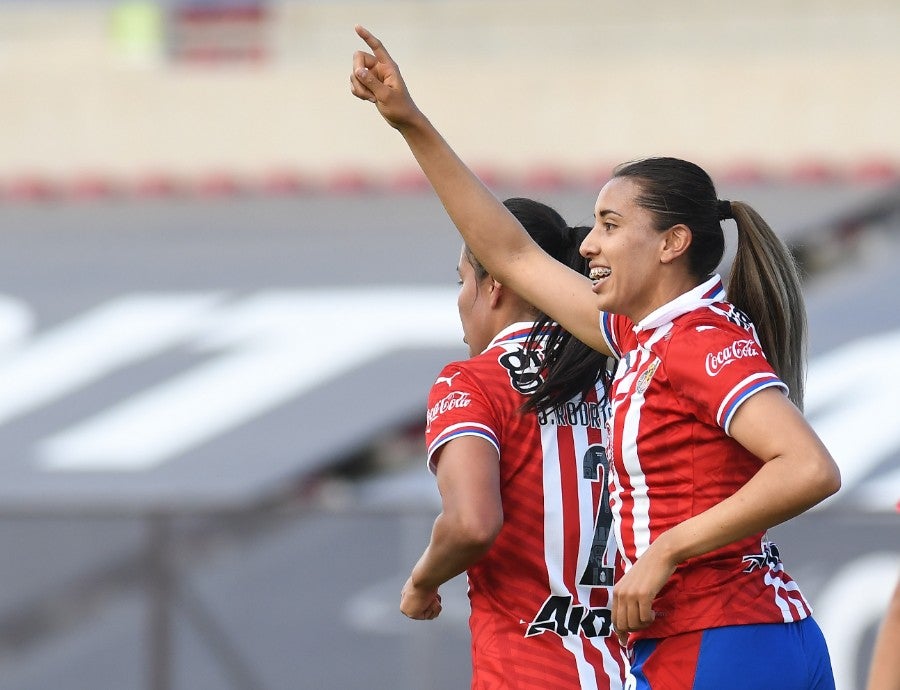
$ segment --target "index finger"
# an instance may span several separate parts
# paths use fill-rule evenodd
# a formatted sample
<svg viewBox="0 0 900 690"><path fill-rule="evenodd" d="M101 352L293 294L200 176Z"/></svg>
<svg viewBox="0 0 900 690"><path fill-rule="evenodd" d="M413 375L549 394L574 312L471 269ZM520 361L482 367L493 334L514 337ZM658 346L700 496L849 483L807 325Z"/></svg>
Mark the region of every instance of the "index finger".
<svg viewBox="0 0 900 690"><path fill-rule="evenodd" d="M363 39L379 60L392 61L391 57L381 41L368 30L364 27L360 25L356 25L355 30L359 37Z"/></svg>

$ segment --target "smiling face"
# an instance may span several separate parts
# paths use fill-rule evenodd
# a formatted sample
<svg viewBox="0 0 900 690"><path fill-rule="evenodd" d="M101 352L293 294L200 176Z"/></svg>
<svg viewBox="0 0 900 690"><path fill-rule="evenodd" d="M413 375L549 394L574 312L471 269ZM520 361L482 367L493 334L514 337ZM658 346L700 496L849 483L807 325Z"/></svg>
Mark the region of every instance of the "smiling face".
<svg viewBox="0 0 900 690"><path fill-rule="evenodd" d="M488 274L479 278L463 247L457 268L460 288L458 299L458 309L464 335L464 341L469 347L470 357L480 354L489 344L495 333L491 319L490 292L493 282Z"/></svg>
<svg viewBox="0 0 900 690"><path fill-rule="evenodd" d="M593 290L598 297L598 309L627 316L635 323L672 298L667 293L663 268L668 262L668 243L670 231L658 232L653 225L654 218L651 212L637 204L636 198L641 188L635 178L621 177L610 180L599 193L595 207L595 225L581 246L581 254L589 260Z"/></svg>

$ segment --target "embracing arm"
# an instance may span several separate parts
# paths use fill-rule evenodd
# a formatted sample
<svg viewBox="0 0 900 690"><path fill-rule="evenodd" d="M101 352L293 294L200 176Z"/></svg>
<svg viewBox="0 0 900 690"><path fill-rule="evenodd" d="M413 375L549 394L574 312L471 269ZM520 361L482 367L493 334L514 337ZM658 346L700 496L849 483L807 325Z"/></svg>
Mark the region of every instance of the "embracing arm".
<svg viewBox="0 0 900 690"><path fill-rule="evenodd" d="M397 66L379 40L364 28L356 26L356 31L372 50L371 54L359 50L354 56L350 91L359 98L373 102L386 121L400 132L467 245L492 276L539 309L552 317L581 341L606 354L610 354L598 327L599 315L588 278L556 261L534 243L515 218L466 166L412 100Z"/></svg>
<svg viewBox="0 0 900 690"><path fill-rule="evenodd" d="M414 567L401 595L401 611L410 618L425 619L435 618L441 610L438 588L479 560L492 545L503 524L503 514L500 492L499 461L496 449L487 440L474 436L462 436L449 442L438 451L437 479L442 501L442 511L434 523L430 543Z"/></svg>
<svg viewBox="0 0 900 690"><path fill-rule="evenodd" d="M729 498L660 535L614 588L613 623L619 635L649 626L653 622L652 601L680 563L781 523L807 510L837 491L840 486L840 471L826 448L799 411L781 391L769 387L744 401L729 426L733 438L762 461L764 465L748 482Z"/></svg>

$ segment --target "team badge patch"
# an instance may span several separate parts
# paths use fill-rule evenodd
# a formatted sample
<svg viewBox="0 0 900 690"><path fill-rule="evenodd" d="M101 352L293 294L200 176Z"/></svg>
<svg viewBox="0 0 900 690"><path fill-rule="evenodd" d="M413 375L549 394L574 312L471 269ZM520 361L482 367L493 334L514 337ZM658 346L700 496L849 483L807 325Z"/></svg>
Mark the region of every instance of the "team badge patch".
<svg viewBox="0 0 900 690"><path fill-rule="evenodd" d="M646 391L659 365L659 359L653 361L639 378L636 387L636 392L642 394Z"/></svg>

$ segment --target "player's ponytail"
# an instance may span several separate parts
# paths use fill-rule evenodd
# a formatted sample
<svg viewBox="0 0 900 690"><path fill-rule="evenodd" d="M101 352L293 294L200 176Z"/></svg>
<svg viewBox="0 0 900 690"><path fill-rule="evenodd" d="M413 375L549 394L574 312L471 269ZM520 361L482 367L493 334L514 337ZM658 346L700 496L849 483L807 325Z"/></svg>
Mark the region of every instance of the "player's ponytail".
<svg viewBox="0 0 900 690"><path fill-rule="evenodd" d="M763 350L776 373L789 387L791 400L802 410L805 378L806 334L806 315L797 266L787 247L755 210L744 202L732 201L730 207L738 229L738 244L727 287L729 301L750 317L755 326Z"/></svg>

